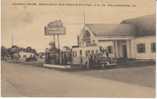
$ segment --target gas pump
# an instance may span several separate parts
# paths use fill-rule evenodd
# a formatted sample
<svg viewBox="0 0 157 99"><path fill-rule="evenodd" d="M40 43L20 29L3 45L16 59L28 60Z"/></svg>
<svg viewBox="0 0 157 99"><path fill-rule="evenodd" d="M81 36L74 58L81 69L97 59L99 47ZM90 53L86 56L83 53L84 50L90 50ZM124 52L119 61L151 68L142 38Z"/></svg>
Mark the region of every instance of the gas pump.
<svg viewBox="0 0 157 99"><path fill-rule="evenodd" d="M58 62L59 58L59 49L56 48L55 43L56 42L50 42L49 44L50 48L47 48L45 52L45 63L48 64L59 64L59 60Z"/></svg>

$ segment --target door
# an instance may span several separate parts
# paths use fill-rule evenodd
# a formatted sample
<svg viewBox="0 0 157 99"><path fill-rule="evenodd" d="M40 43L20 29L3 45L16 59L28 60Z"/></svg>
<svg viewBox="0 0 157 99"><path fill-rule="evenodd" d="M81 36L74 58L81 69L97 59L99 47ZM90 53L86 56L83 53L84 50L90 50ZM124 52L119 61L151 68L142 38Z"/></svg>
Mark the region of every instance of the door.
<svg viewBox="0 0 157 99"><path fill-rule="evenodd" d="M122 45L122 48L123 58L127 58L127 46L126 45Z"/></svg>

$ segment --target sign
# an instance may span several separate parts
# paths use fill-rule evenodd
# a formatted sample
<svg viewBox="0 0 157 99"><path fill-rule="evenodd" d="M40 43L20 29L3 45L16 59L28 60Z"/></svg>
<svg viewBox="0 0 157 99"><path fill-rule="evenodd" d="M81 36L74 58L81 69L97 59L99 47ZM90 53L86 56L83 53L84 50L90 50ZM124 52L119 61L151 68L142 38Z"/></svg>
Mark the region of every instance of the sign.
<svg viewBox="0 0 157 99"><path fill-rule="evenodd" d="M50 22L47 24L48 25L44 27L45 35L64 35L65 33L65 26L64 28L63 24L61 20L55 20L57 21Z"/></svg>

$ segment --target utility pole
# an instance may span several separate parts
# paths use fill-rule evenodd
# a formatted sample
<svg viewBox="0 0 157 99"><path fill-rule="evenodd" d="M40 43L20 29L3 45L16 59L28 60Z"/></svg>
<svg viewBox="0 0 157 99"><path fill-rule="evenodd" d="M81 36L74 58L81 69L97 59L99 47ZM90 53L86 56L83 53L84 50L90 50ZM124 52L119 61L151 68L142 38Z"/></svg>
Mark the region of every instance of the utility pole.
<svg viewBox="0 0 157 99"><path fill-rule="evenodd" d="M58 45L58 49L60 49L60 41L58 33L57 35Z"/></svg>
<svg viewBox="0 0 157 99"><path fill-rule="evenodd" d="M85 23L85 9L83 12L83 23L85 26L86 21Z"/></svg>
<svg viewBox="0 0 157 99"><path fill-rule="evenodd" d="M15 45L14 44L14 35L12 31L11 36L11 46Z"/></svg>
<svg viewBox="0 0 157 99"><path fill-rule="evenodd" d="M59 59L58 61L60 65L61 63L61 56L60 47L60 43L59 34L57 34L58 47L59 53L58 51Z"/></svg>

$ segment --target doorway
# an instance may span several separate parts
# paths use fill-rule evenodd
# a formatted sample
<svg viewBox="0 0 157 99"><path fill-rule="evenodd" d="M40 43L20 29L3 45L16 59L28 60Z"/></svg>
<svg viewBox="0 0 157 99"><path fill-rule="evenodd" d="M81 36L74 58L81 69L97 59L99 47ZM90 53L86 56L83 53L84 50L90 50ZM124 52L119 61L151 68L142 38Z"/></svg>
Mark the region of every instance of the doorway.
<svg viewBox="0 0 157 99"><path fill-rule="evenodd" d="M123 58L128 58L127 53L127 46L126 45L122 45L122 48Z"/></svg>

